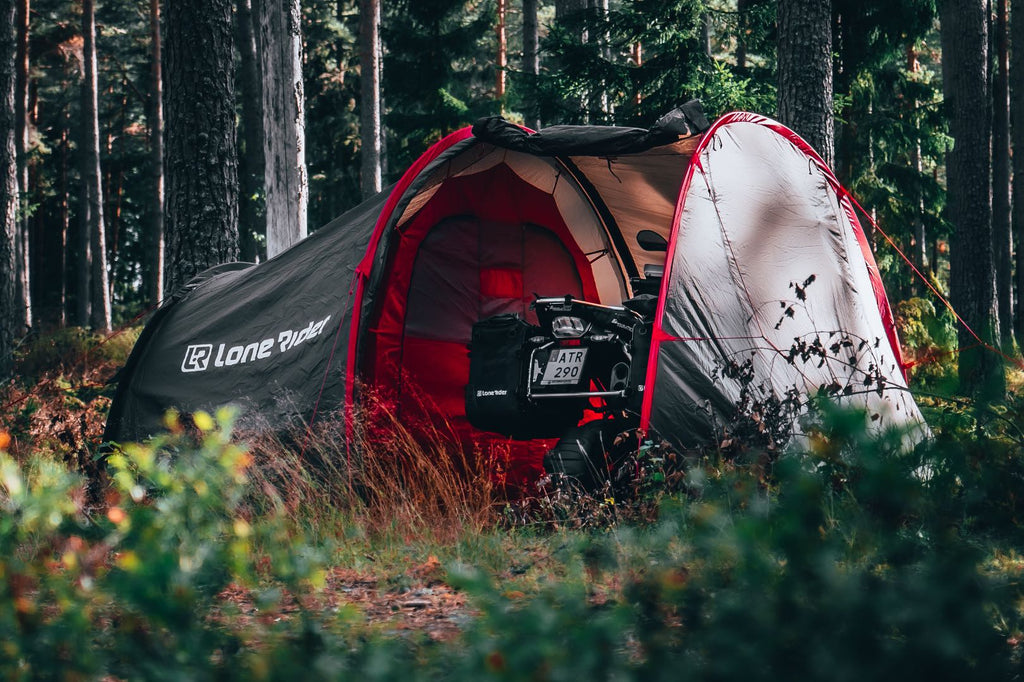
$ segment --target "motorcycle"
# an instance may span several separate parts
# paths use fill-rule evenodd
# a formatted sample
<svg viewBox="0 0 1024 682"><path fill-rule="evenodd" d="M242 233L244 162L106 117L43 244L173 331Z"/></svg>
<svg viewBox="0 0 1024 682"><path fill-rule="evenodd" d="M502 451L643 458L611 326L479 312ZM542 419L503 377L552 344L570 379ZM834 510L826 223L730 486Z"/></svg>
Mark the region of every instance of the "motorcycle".
<svg viewBox="0 0 1024 682"><path fill-rule="evenodd" d="M556 446L543 458L546 471L555 478L568 478L591 490L613 475L621 450L622 435L635 430L639 425L657 296L643 293L616 306L596 304L569 296L539 298L531 304L539 323L533 326L516 314L498 315L475 323L470 346L470 376L466 391L466 415L474 427L518 440L558 438Z"/></svg>

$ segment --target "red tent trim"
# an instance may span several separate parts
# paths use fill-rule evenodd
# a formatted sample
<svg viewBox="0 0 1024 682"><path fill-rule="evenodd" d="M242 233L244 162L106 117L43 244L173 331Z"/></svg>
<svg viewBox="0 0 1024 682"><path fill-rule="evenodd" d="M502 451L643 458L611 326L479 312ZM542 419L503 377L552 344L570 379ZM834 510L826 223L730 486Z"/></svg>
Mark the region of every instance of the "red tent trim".
<svg viewBox="0 0 1024 682"><path fill-rule="evenodd" d="M352 321L350 327L348 351L346 363L346 378L345 403L346 423L350 422L351 412L353 405L355 385L356 355L360 330L360 319L362 312L362 304L365 287L371 273L378 246L397 206L413 182L430 163L450 148L472 136L471 127L466 127L450 134L433 145L408 168L391 193L376 223L365 254L356 270L355 298L352 307ZM347 431L352 428L349 424Z"/></svg>

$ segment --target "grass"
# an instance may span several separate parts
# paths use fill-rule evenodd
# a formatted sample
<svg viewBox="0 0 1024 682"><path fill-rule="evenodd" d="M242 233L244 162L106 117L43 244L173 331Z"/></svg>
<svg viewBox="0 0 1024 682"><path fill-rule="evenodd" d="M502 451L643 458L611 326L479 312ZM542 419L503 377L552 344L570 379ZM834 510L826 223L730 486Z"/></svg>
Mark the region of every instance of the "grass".
<svg viewBox="0 0 1024 682"><path fill-rule="evenodd" d="M1013 427L1022 422L1022 402L1011 398L994 420L960 403L945 404L934 442L908 454L864 431L860 416L825 408L804 452L764 452L735 437L732 448L675 453L649 446L636 463L644 478L631 487L508 506L486 462L465 456L451 429L400 419L386 401L374 399L356 422L357 449L345 449L346 423L324 421L308 434L230 438L228 413L177 422L168 436L113 458L111 487L101 507L88 504L75 460L54 445L34 450L30 442L49 438L30 418L17 443L0 443L0 538L0 674L15 679L77 676L81 678L406 679L871 679L903 677L995 680L1019 677L1024 627L1020 485L1024 482L1024 444ZM67 378L70 388L37 399L81 418L86 385ZM42 371L40 386L55 379Z"/></svg>

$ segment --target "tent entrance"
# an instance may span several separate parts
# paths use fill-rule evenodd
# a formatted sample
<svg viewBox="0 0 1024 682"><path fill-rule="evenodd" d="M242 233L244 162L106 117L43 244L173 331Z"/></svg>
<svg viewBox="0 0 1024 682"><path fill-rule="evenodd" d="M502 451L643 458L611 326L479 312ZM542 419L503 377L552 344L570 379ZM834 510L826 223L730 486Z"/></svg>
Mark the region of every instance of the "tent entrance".
<svg viewBox="0 0 1024 682"><path fill-rule="evenodd" d="M609 282L602 272L614 258L600 251L587 253L580 247L578 234L585 230L588 239L601 241L601 226L596 217L575 205L571 230L554 195L520 178L507 164L498 164L480 173L448 178L414 216L396 228L379 294L361 350L361 381L391 399L404 417L428 411L449 424L458 435L480 440L465 420L464 393L469 371L468 344L474 322L501 313L517 313L535 321L529 306L536 296L570 295L593 301L601 301L596 275L606 278L601 290L620 291L622 280Z"/></svg>
<svg viewBox="0 0 1024 682"><path fill-rule="evenodd" d="M398 391L403 411L427 396L444 417L460 419L465 415L463 390L468 381L469 362L467 348L473 323L481 319L504 313L515 313L535 323L537 319L529 307L535 293L584 295L581 279L569 252L556 235L545 228L531 224L500 223L469 217L445 219L434 228L420 246L412 273L399 360Z"/></svg>

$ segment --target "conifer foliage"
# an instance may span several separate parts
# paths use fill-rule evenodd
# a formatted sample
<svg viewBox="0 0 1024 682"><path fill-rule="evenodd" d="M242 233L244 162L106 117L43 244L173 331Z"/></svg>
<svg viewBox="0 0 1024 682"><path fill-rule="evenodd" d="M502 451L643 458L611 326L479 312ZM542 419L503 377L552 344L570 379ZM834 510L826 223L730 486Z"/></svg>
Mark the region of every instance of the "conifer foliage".
<svg viewBox="0 0 1024 682"><path fill-rule="evenodd" d="M992 104L1010 85L1010 152L1021 142L1021 40L1003 41L1004 32L1020 33L1021 11L1004 13L1005 0L984 3L971 30L986 30L993 39L957 48L946 16L940 27L938 5L963 13L979 4L905 0L504 0L500 16L497 0L293 0L288 6L288 50L274 52L259 25L273 3L256 0L99 1L15 0L15 20L2 24L24 48L0 66L15 73L14 114L17 194L12 265L1 247L0 275L15 282L14 303L22 316L3 344L23 336L29 311L36 331L77 324L101 328L130 319L208 266L235 259L260 260L267 254L267 218L282 197L302 208L302 190L270 189L283 161L265 171L262 142L289 122L305 124L287 155L298 176L308 176L307 230L312 231L397 179L412 160L447 133L495 113L532 128L574 123L646 126L687 99L699 97L710 119L737 108L780 118L809 140L924 277L919 279L888 246L875 256L893 298L931 297L929 284L952 296L976 327L989 328L969 311L988 303L963 299L964 282L982 282L971 273L994 267L980 250L991 249L999 264L1002 348L1014 354L1012 331L1023 329L1022 201L1006 202L1010 182L1021 188L1020 153L1006 155L1005 107ZM966 226L958 202L958 154L970 147L994 147L991 209L966 211L989 225L980 232ZM956 73L968 62L986 66L971 77L970 120L957 122ZM301 90L305 116L264 112L264 100L291 105ZM162 228L167 235L167 279L162 292L159 237ZM279 74L273 54L294 57L290 76ZM83 7L95 8L95 40L81 20ZM95 76L95 107L78 94ZM1008 208L1013 216L1013 238L1006 234ZM997 246L985 236L999 223ZM271 98L265 85L285 82ZM370 33L379 12L379 36Z"/></svg>

